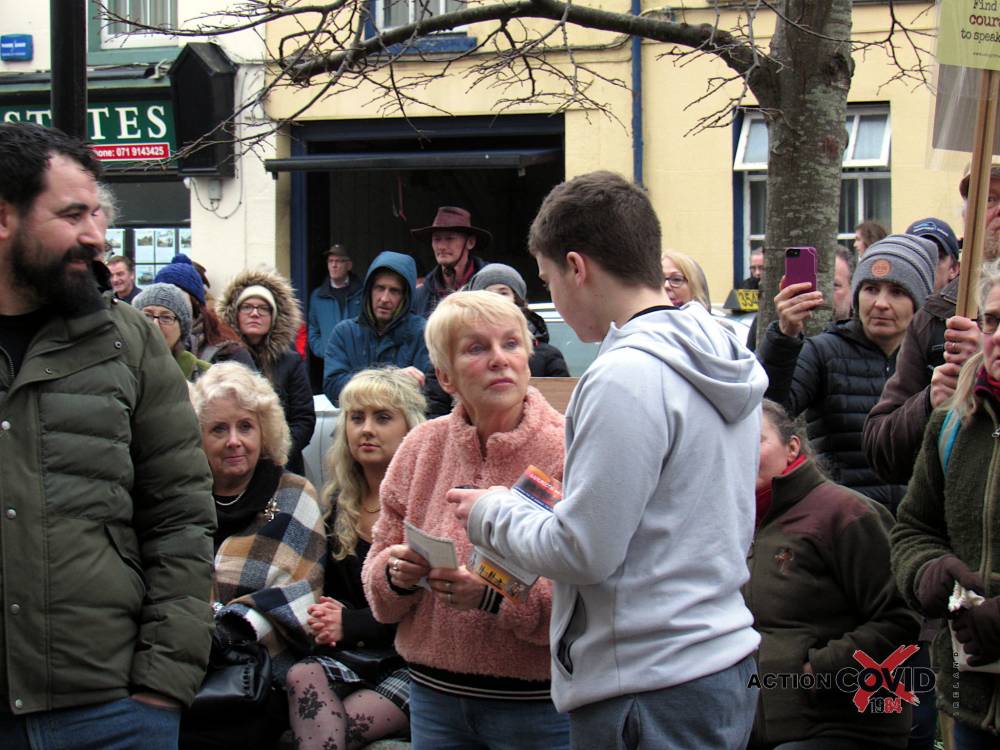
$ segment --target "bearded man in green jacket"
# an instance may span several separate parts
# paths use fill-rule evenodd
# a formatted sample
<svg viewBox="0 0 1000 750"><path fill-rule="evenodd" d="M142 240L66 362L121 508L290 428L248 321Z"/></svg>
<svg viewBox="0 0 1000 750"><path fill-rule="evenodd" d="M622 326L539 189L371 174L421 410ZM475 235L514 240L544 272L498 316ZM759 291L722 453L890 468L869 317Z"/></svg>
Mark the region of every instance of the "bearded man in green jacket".
<svg viewBox="0 0 1000 750"><path fill-rule="evenodd" d="M0 124L0 588L0 748L36 748L176 748L180 709L191 701L203 676L211 639L210 583L214 518L210 475L184 381L160 335L135 309L99 292L95 271L105 232L96 185L101 167L88 146L55 130L29 124Z"/></svg>

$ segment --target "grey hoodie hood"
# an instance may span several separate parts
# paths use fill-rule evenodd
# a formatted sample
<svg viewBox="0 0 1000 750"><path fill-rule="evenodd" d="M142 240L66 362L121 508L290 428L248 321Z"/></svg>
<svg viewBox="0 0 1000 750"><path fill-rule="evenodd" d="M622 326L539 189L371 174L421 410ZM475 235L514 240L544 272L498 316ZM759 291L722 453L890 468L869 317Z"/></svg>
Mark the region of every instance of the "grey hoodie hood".
<svg viewBox="0 0 1000 750"><path fill-rule="evenodd" d="M613 322L600 348L599 355L614 349L631 348L647 353L659 359L680 375L712 405L727 422L733 423L744 419L759 406L768 385L767 376L754 355L730 331L711 316L700 303L692 302L677 310L664 310L647 313L631 320L619 329ZM670 316L671 326L662 326L664 316Z"/></svg>

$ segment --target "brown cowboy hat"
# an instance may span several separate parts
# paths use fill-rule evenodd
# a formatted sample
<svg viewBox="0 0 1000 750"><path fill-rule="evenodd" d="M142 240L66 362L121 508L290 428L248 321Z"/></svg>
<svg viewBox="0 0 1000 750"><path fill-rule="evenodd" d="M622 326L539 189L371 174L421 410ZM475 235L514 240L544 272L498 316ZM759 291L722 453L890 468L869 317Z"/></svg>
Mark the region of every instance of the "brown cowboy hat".
<svg viewBox="0 0 1000 750"><path fill-rule="evenodd" d="M441 206L438 210L432 225L412 230L411 233L417 240L430 241L433 231L453 230L477 237L477 250L487 247L492 239L491 232L471 225L471 213L463 208L448 206Z"/></svg>

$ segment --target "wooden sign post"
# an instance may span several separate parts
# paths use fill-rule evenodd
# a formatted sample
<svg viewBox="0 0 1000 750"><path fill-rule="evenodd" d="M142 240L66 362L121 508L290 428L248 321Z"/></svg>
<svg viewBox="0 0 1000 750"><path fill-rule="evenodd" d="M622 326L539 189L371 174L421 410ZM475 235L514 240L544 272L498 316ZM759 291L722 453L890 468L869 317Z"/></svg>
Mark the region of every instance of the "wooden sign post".
<svg viewBox="0 0 1000 750"><path fill-rule="evenodd" d="M983 70L980 97L977 114L970 173L961 269L956 309L958 315L973 319L978 316L978 304L977 293L983 254L983 246L987 229L985 222L986 205L991 171L992 151L986 144L991 144L995 137L997 126L997 111L1000 82L1000 72L993 70Z"/></svg>
<svg viewBox="0 0 1000 750"><path fill-rule="evenodd" d="M992 31L1000 21L1000 12L977 10L977 0L941 0L938 45L938 63L980 70L980 86L973 134L965 230L956 314L975 319L978 314L977 292L986 230L985 219L992 159L997 132L997 111L1000 104L1000 35Z"/></svg>

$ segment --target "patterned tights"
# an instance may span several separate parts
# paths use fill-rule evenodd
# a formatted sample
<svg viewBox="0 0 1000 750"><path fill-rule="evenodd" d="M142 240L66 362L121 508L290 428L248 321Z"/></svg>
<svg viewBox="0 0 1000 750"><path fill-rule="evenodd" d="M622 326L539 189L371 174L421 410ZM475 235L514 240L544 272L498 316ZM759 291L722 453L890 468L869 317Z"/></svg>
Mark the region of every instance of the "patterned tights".
<svg viewBox="0 0 1000 750"><path fill-rule="evenodd" d="M342 701L330 687L322 666L314 663L297 664L289 673L287 680L290 722L297 750L355 750L379 739L402 732L408 724L407 716L391 701L370 689L362 688L352 693Z"/></svg>

